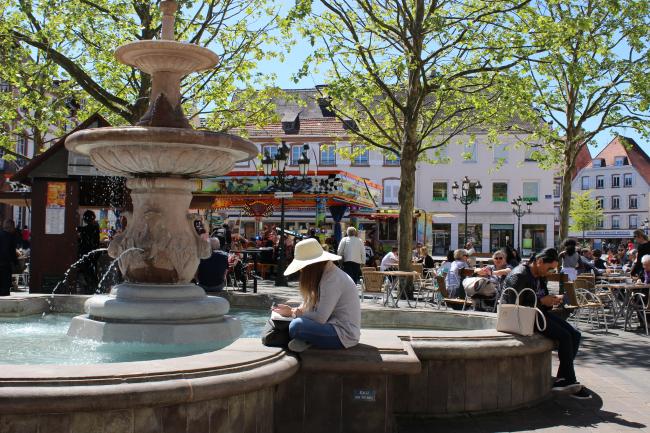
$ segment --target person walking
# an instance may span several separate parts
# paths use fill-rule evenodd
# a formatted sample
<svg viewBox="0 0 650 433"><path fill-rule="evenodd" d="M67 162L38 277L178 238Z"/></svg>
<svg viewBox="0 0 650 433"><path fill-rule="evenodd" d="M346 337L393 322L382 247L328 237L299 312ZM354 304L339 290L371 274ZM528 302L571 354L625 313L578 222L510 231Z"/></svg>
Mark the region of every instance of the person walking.
<svg viewBox="0 0 650 433"><path fill-rule="evenodd" d="M339 256L342 256L343 264L343 270L351 277L355 284L358 284L361 274L361 265L365 264L366 260L365 253L365 247L362 241L358 237L356 228L350 226L347 230L347 236L340 241L337 252Z"/></svg>
<svg viewBox="0 0 650 433"><path fill-rule="evenodd" d="M17 253L16 250L17 246L15 234L15 224L13 220L9 219L4 221L0 235L0 296L9 296L12 286L12 265L18 265Z"/></svg>

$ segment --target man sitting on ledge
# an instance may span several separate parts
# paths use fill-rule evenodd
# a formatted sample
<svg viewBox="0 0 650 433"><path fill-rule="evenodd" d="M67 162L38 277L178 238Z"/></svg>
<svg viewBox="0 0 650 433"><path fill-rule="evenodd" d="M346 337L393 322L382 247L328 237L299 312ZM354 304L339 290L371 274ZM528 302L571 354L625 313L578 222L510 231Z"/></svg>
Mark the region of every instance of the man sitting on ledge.
<svg viewBox="0 0 650 433"><path fill-rule="evenodd" d="M346 273L336 266L333 261L341 260L341 256L326 252L322 248L318 240L311 238L299 242L295 247L294 259L283 274L288 275L300 271L299 289L303 299L302 305L294 308L281 304L273 308L273 311L285 317L293 317L289 327L290 340L288 347L295 352L301 352L312 346L323 349L340 349L354 346L359 343L361 317L359 296L356 285Z"/></svg>
<svg viewBox="0 0 650 433"><path fill-rule="evenodd" d="M553 248L546 248L536 255L532 255L527 265L519 265L507 276L504 282L504 287L510 287L519 292L525 288L531 288L536 294L538 307L543 313L546 320L546 327L544 331L538 331L547 338L557 341L559 345L558 354L560 361L555 381L552 388L553 392L568 392L573 397L579 399L587 399L592 396L576 379L574 368L574 359L578 352L581 335L576 329L563 319L551 312L552 308L559 305L563 302L563 295L549 295L546 277L551 269L557 268L559 264L559 257L557 251ZM531 307L536 303L530 292L525 292L520 299L520 304ZM514 303L514 296L510 290L506 293L507 303Z"/></svg>

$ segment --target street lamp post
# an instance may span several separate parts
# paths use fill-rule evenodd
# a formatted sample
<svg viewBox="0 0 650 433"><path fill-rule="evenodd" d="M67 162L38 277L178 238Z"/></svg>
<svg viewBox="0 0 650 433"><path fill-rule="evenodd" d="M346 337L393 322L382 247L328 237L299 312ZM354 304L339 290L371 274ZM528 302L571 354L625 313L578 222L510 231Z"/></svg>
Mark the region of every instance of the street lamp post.
<svg viewBox="0 0 650 433"><path fill-rule="evenodd" d="M277 191L282 193L286 192L288 177L286 170L289 153L289 149L283 140L282 145L273 159L266 151L262 163L262 164L267 183L273 183ZM285 196L280 194L281 211L280 232L280 239L278 247L278 253L279 257L275 283L276 286L287 286L287 279L284 275L284 271L286 267L285 238ZM310 161L306 154L306 150L304 147L302 153L298 161L299 170L302 177L306 178ZM273 177L273 169L276 168L276 173Z"/></svg>
<svg viewBox="0 0 650 433"><path fill-rule="evenodd" d="M532 204L529 200L525 203L527 208L522 210L522 204L523 200L521 196L519 196L511 201L511 205L513 206L512 211L517 217L518 246L517 251L521 257L521 249L522 245L521 236L521 217L527 213L531 213L531 208Z"/></svg>
<svg viewBox="0 0 650 433"><path fill-rule="evenodd" d="M482 188L480 181L470 181L466 175L461 182L460 195L459 194L459 185L455 180L452 186L452 192L454 200L457 200L464 205L465 211L464 238L464 244L467 244L468 226L468 206L474 202L480 199Z"/></svg>

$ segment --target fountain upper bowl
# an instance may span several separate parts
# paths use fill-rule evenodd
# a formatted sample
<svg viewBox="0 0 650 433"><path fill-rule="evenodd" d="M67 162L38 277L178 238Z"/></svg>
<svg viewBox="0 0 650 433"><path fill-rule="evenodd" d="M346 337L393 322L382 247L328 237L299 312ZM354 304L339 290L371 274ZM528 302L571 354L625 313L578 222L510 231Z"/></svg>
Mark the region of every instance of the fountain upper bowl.
<svg viewBox="0 0 650 433"><path fill-rule="evenodd" d="M217 64L219 57L209 49L189 43L166 40L143 40L126 44L116 49L115 56L120 62L137 68L151 75L157 72L171 72L186 75L192 72L210 69Z"/></svg>
<svg viewBox="0 0 650 433"><path fill-rule="evenodd" d="M108 174L130 177L135 176L169 174L196 178L222 175L232 170L235 163L250 160L259 152L253 143L240 137L224 133L200 130L177 128L128 126L126 127L110 127L81 130L69 136L66 140L66 148L70 151L90 156L92 163L100 170Z"/></svg>

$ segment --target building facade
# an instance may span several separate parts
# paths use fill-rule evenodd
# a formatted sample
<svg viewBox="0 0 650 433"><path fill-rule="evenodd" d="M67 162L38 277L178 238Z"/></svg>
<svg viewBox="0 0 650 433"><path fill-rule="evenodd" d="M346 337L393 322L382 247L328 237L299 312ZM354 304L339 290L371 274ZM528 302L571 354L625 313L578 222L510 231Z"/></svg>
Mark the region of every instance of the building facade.
<svg viewBox="0 0 650 433"><path fill-rule="evenodd" d="M598 228L586 232L585 237L595 241L597 247L604 240L615 243L624 241L632 238L632 232L636 229L647 226L650 215L650 158L634 140L621 136L617 136L595 157L579 166L571 187L573 192L589 191L592 198L597 199L600 203L604 216ZM571 233L572 236L581 237L583 233Z"/></svg>
<svg viewBox="0 0 650 433"><path fill-rule="evenodd" d="M481 199L468 207L468 240L473 240L478 251L491 252L507 244L517 247L521 243L523 255L553 245L554 233L553 195L554 191L553 172L540 169L537 163L527 158L527 152L516 137L506 134L499 137L499 145L490 146L485 131L473 131L474 140L472 145L469 135L459 137L437 156L447 162L435 164L425 162L417 164L415 212L423 217L417 221L414 238L423 238L437 255L464 245L465 207L453 199L451 188L454 181L461 182L464 175L484 186ZM316 89L285 90L303 103L277 101L277 109L281 122L259 127L249 127L246 131L247 137L259 146L261 155L267 153L273 157L283 141L290 149L289 163L296 165L304 145L308 146L307 154L311 161L310 170L331 169L343 170L382 186L381 200L376 207L385 210L398 209L398 194L400 183L400 163L398 159L356 143L349 129L354 126L338 120L318 98ZM397 212L386 212L371 220L360 217L360 227L376 226L376 240L388 245L397 241ZM532 202L532 212L521 218L519 228L517 217L513 215L511 201L519 196ZM288 215L289 228L301 229L313 220L313 214L304 213ZM257 161L237 165L236 169L248 168L262 170ZM269 220L278 221L278 215L274 214Z"/></svg>

